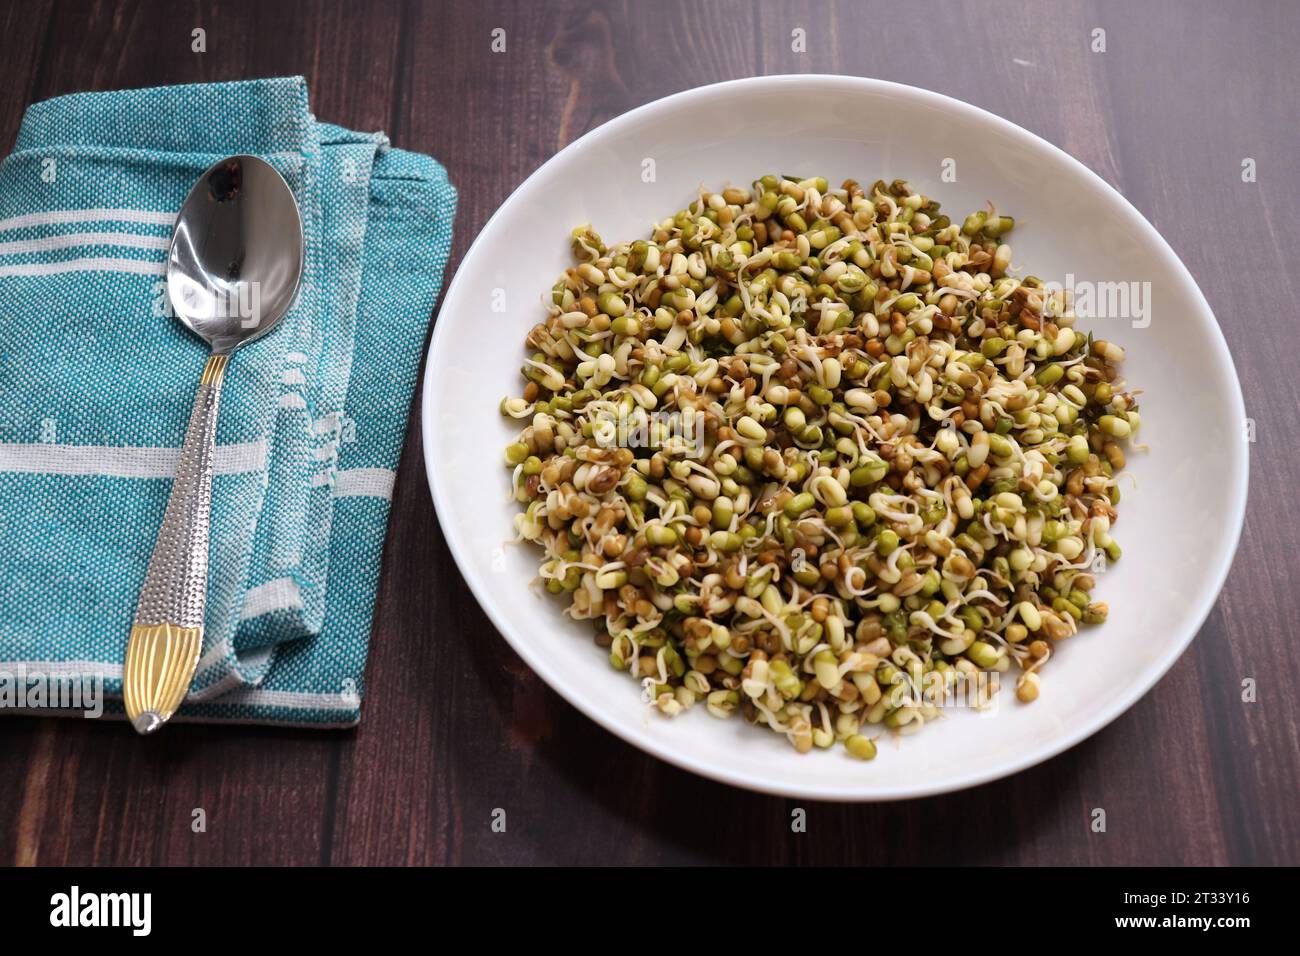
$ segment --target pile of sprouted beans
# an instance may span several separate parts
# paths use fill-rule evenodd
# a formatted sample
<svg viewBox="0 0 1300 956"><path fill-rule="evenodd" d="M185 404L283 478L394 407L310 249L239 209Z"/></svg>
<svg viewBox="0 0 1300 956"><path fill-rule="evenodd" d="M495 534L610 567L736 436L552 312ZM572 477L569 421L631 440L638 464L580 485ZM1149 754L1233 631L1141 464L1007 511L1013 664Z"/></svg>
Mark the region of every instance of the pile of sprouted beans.
<svg viewBox="0 0 1300 956"><path fill-rule="evenodd" d="M766 176L747 188L705 192L643 239L608 247L589 225L573 230L575 264L551 290L547 319L528 332L523 395L502 400L501 411L525 427L507 450L519 537L541 547L540 580L576 620L590 620L613 666L640 680L652 705L671 717L700 703L717 718L735 714L784 735L800 753L842 742L853 757L872 759L881 730L915 733L963 693L978 707L989 706L1003 674L1025 704L1039 697L1041 670L1058 642L1107 617L1107 605L1092 600L1096 570L1121 555L1112 534L1125 441L1140 425L1136 402L1116 374L1124 349L1076 331L1067 297L1033 276L1009 276L1011 219L990 208L954 222L904 181L860 183Z"/></svg>

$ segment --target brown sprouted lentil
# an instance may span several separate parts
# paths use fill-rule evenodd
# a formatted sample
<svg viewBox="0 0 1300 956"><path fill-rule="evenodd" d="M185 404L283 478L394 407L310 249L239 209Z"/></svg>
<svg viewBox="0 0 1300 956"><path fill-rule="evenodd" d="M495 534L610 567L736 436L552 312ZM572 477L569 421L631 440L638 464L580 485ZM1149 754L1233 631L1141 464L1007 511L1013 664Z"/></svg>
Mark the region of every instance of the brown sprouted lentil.
<svg viewBox="0 0 1300 956"><path fill-rule="evenodd" d="M1077 332L1068 301L1035 278L1010 276L1012 218L988 209L953 221L901 179L873 186L766 175L748 188L707 192L653 228L648 238L608 247L589 224L571 233L576 264L552 287L546 320L529 331L522 397L502 400L501 411L525 426L504 454L512 473L518 535L542 547L541 581L568 602L567 615L592 621L613 666L641 680L656 708L671 717L701 702L717 718L734 714L783 734L800 753L839 742L858 759L874 759L871 725L909 735L938 716L943 701L983 673L1017 669L1017 699L1034 701L1054 643L1106 618L1108 605L1090 599L1096 563L1120 558L1112 532L1124 443L1140 426L1137 402L1118 374L1123 347ZM662 412L698 429L702 442L690 443L663 424Z"/></svg>

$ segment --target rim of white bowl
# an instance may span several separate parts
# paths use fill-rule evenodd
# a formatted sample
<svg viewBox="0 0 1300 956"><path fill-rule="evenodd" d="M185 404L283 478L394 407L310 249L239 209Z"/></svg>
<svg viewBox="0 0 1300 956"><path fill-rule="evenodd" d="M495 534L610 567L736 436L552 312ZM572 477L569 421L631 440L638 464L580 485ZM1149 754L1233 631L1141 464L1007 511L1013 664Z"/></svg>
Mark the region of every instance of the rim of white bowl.
<svg viewBox="0 0 1300 956"><path fill-rule="evenodd" d="M942 782L880 792L837 785L810 786L799 779L776 783L708 765L663 742L634 734L590 704L578 686L551 667L550 661L513 637L487 587L466 556L467 547L453 522L439 524L463 578L493 625L536 674L584 715L630 744L673 765L721 783L776 796L844 802L881 802L930 796L959 791L1011 776L1045 761L1082 742L1118 718L1152 689L1186 650L1204 624L1223 587L1237 550L1244 521L1249 479L1249 456L1244 447L1236 447L1233 465L1237 476L1231 497L1230 546L1220 549L1213 572L1213 587L1203 591L1188 620L1193 622L1132 690L1058 738L1009 762ZM1122 194L1084 164L1049 141L993 113L947 95L891 81L845 75L812 73L751 77L720 82L666 96L615 117L566 146L530 174L493 213L462 259L443 299L444 305L456 295L467 262L477 253L484 234L517 195L542 186L564 158L606 136L691 101L725 98L740 89L772 88L773 92L800 86L840 87L910 99L965 114L986 123L1038 149L1044 149L1118 201L1118 209L1192 292L1208 317L1210 329L1224 357L1238 417L1245 418L1244 401L1234 363L1218 321L1191 273L1153 225ZM435 481L432 378L444 326L435 320L424 372L421 418L423 454L433 500L437 514L451 513Z"/></svg>

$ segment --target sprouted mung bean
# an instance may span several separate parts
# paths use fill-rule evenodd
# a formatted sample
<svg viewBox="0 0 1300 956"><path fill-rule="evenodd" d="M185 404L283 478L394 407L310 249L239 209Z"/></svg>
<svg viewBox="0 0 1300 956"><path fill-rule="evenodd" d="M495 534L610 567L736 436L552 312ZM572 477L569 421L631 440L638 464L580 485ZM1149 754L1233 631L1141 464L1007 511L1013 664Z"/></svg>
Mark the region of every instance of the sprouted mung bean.
<svg viewBox="0 0 1300 956"><path fill-rule="evenodd" d="M571 234L576 264L551 289L547 319L529 332L523 396L502 400L502 413L527 424L507 450L520 537L543 548L540 579L576 619L591 620L613 666L641 681L657 709L671 717L699 703L717 718L736 714L785 735L800 753L841 743L854 758L875 758L877 728L914 733L962 689L975 688L975 706L987 705L998 683L981 677L1013 672L1018 701L1033 702L1054 644L1107 617L1107 605L1091 600L1096 565L1121 556L1112 536L1124 442L1139 426L1137 404L1116 374L1124 349L1077 331L1064 293L1009 273L1012 219L989 208L954 222L904 181L829 188L826 179L765 176L751 188L707 192L653 229L650 238L608 247L588 225ZM666 415L681 415L703 429L693 445L655 426ZM634 421L650 439L633 448L609 441L613 421Z"/></svg>

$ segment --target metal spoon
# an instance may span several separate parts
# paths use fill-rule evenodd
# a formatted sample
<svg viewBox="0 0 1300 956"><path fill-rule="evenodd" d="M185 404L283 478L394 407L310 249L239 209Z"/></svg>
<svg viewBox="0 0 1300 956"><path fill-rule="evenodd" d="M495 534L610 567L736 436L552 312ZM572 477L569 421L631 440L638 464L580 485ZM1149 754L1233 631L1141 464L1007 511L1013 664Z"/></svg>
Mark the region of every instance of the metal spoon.
<svg viewBox="0 0 1300 956"><path fill-rule="evenodd" d="M192 410L168 504L141 591L126 652L122 687L127 715L137 732L147 735L161 727L181 704L193 679L201 651L208 578L209 530L215 432L223 374L230 354L241 345L271 331L295 300L303 269L304 245L301 217L291 189L273 167L257 157L240 155L220 161L203 175L188 195L174 228L166 271L168 295L177 318L212 347Z"/></svg>

